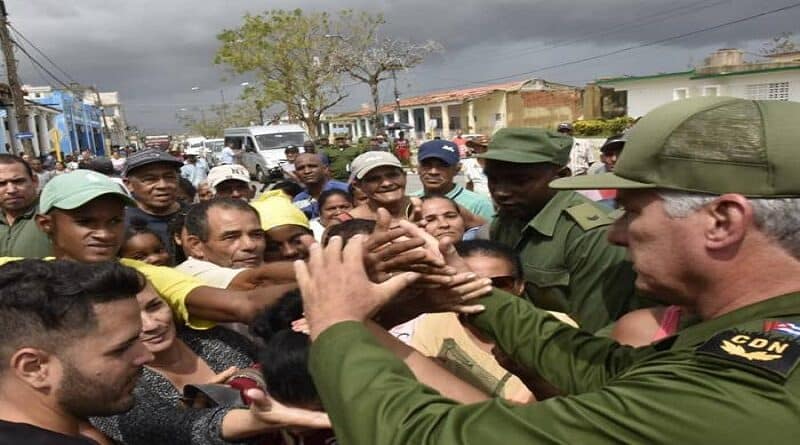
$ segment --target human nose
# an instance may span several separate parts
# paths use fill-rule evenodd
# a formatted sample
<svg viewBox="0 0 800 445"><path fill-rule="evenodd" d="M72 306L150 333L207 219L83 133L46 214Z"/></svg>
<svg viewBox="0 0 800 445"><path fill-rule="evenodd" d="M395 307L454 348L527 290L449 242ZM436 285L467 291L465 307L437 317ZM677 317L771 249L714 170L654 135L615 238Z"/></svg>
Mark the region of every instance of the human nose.
<svg viewBox="0 0 800 445"><path fill-rule="evenodd" d="M298 253L298 249L290 242L285 242L281 244L281 253L284 258L294 258Z"/></svg>
<svg viewBox="0 0 800 445"><path fill-rule="evenodd" d="M244 236L241 241L240 248L241 250L250 252L251 251L255 250L257 244L255 240L250 236Z"/></svg>
<svg viewBox="0 0 800 445"><path fill-rule="evenodd" d="M142 325L142 333L147 333L157 328L158 325L154 318L144 311L142 311L140 316Z"/></svg>

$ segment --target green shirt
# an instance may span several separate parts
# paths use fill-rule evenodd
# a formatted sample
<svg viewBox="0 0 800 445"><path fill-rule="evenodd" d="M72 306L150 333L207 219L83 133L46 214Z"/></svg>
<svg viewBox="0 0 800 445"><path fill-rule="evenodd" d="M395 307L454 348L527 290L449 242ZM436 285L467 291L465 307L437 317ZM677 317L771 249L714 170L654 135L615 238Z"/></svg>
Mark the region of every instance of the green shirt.
<svg viewBox="0 0 800 445"><path fill-rule="evenodd" d="M5 213L0 210L0 257L7 257L41 258L52 256L52 248L51 243L46 234L39 229L35 221L35 217L37 213L38 204L34 203L24 214L16 218L12 225L8 225Z"/></svg>
<svg viewBox="0 0 800 445"><path fill-rule="evenodd" d="M444 196L452 200L465 208L474 214L482 217L487 220L491 220L495 213L494 207L490 199L482 195L466 189L462 186L454 183L454 187L447 193ZM413 196L421 197L425 194L424 190L420 190L410 195Z"/></svg>
<svg viewBox="0 0 800 445"><path fill-rule="evenodd" d="M343 321L321 333L310 349L310 369L323 404L332 421L339 443L344 445L435 444L525 444L691 444L712 443L739 445L793 443L800 433L800 373L795 369L800 357L799 333L764 332L768 323L789 322L800 326L800 292L770 299L693 326L654 345L636 349L570 327L519 298L499 291L481 301L487 309L472 322L495 338L499 346L522 365L539 371L541 375L570 395L518 407L500 399L462 406L415 381L409 369L390 352L380 346L361 323Z"/></svg>
<svg viewBox="0 0 800 445"><path fill-rule="evenodd" d="M490 238L510 246L520 255L526 286L526 297L540 308L567 313L583 328L590 332L596 331L639 305L634 288L635 275L622 247L611 245L607 239L607 228L614 220L607 215L611 210L601 207L582 195L571 191L563 191L557 193L537 215L529 221L499 216L493 220L490 231Z"/></svg>
<svg viewBox="0 0 800 445"><path fill-rule="evenodd" d="M333 146L321 150L329 159L330 162L329 167L332 179L348 182L350 173L349 170L349 165L356 157L362 153L362 150L357 147L350 146L344 149Z"/></svg>

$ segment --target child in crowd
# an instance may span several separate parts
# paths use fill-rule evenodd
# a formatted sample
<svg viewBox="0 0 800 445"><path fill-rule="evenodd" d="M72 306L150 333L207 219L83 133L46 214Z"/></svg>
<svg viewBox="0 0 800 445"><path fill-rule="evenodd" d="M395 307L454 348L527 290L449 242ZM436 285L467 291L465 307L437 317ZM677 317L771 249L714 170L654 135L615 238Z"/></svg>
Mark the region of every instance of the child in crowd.
<svg viewBox="0 0 800 445"><path fill-rule="evenodd" d="M134 219L126 230L123 244L119 252L120 257L142 261L149 264L161 266L171 266L171 259L163 243L160 238L155 232L148 228L145 221Z"/></svg>

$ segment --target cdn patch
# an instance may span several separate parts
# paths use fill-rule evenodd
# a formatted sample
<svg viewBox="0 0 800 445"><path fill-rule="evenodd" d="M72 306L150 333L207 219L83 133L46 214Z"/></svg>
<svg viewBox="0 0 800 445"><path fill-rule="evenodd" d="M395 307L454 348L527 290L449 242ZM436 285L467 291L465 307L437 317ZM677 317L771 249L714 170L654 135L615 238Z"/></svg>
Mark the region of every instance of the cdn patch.
<svg viewBox="0 0 800 445"><path fill-rule="evenodd" d="M735 330L728 330L717 334L697 349L697 353L756 368L777 376L784 380L793 372L800 360L800 342L795 338L790 338L765 332L751 332Z"/></svg>

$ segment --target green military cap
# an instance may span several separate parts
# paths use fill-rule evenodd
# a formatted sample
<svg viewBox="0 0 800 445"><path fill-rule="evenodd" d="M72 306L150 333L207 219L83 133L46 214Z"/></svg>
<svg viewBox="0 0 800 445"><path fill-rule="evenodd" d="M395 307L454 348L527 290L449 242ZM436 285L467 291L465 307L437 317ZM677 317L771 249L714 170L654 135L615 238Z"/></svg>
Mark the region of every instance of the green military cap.
<svg viewBox="0 0 800 445"><path fill-rule="evenodd" d="M573 141L572 137L557 132L539 128L505 128L497 131L493 136L486 152L477 156L481 158L516 163L551 163L560 166L567 165Z"/></svg>
<svg viewBox="0 0 800 445"><path fill-rule="evenodd" d="M627 142L613 173L557 179L549 184L553 189L629 189L658 188L715 194L736 193L751 197L800 197L800 152L797 145L800 138L800 102L746 100L728 97L704 97L672 102L655 109L642 118L627 134Z"/></svg>
<svg viewBox="0 0 800 445"><path fill-rule="evenodd" d="M75 209L102 195L110 195L118 197L127 204L135 205L135 201L127 194L120 184L114 182L104 175L90 170L77 170L54 177L48 182L42 190L39 202L39 214L45 214L54 208L69 210Z"/></svg>

